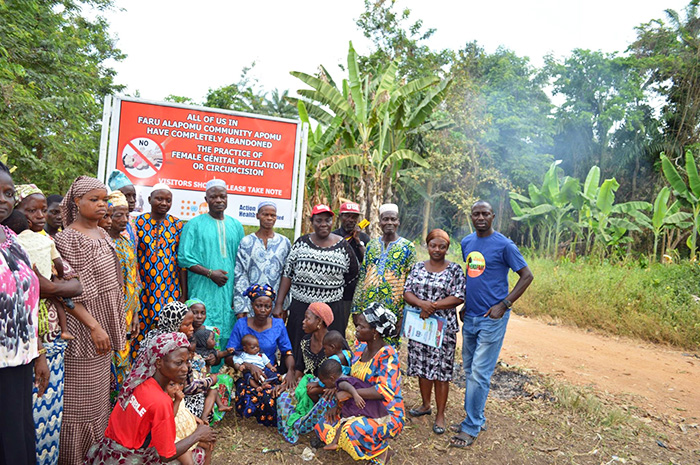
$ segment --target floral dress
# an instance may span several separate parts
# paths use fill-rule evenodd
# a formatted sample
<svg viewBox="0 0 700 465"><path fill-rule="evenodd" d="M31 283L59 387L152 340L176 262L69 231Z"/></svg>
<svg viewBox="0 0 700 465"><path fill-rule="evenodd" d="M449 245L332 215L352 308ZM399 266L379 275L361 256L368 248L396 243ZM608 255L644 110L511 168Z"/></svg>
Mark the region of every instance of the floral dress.
<svg viewBox="0 0 700 465"><path fill-rule="evenodd" d="M445 319L444 335L442 344L438 349L412 340L408 340L408 364L407 375L421 377L429 380L448 381L452 380L457 339L456 335L459 328L456 308L435 310L433 316ZM426 269L424 262L419 262L414 265L405 283L405 291L410 292L420 299L434 302L452 295L463 300L465 296L465 278L464 273L459 265L450 261L442 272L431 272Z"/></svg>
<svg viewBox="0 0 700 465"><path fill-rule="evenodd" d="M383 403L390 415L381 418L353 417L341 423L339 415L332 424L324 420L316 425L315 429L323 441L329 445L339 433L338 447L346 451L354 460L373 460L389 448L387 439L396 437L402 430L404 422L404 405L401 387L401 378L398 355L395 349L389 345L382 347L370 360L365 362L361 361L361 357L366 347L365 343L355 342L351 375L360 380L374 385L376 390L382 395Z"/></svg>

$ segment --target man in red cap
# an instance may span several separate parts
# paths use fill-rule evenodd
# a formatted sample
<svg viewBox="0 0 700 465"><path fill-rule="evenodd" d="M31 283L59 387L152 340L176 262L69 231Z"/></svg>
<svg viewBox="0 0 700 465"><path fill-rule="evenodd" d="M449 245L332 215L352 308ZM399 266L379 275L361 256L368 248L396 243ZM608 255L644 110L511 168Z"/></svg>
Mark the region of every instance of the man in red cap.
<svg viewBox="0 0 700 465"><path fill-rule="evenodd" d="M361 216L360 206L356 203L352 202L345 202L340 206L339 213L339 228L332 232L342 237L347 241L354 251L359 264L362 264L365 255L366 245L370 241L370 236L364 232L357 226ZM348 321L357 282L356 280L345 287L343 298L342 327L346 329Z"/></svg>

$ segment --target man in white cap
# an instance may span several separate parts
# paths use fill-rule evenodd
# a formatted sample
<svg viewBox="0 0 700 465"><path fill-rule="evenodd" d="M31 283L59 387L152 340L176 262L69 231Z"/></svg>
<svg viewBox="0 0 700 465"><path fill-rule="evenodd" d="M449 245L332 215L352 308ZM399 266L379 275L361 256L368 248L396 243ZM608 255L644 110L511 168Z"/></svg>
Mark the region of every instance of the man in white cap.
<svg viewBox="0 0 700 465"><path fill-rule="evenodd" d="M199 215L187 222L183 230L178 259L180 266L187 269L188 298L203 300L207 310L206 322L207 326L216 326L221 334L219 350L225 349L236 319L233 304L235 262L239 245L245 233L240 222L224 213L227 207L227 185L222 179L213 179L206 183L205 199L208 205L208 213Z"/></svg>
<svg viewBox="0 0 700 465"><path fill-rule="evenodd" d="M187 294L186 272L178 266L178 250L184 222L169 214L172 204L172 193L168 185L159 183L154 186L148 198L151 210L137 217L135 221L135 227L137 238L137 256L139 275L143 284L139 317L140 330L135 343L132 343L132 356L136 356L140 343L148 332L153 329L163 307L171 300L185 301Z"/></svg>
<svg viewBox="0 0 700 465"><path fill-rule="evenodd" d="M347 241L354 251L359 264L363 262L367 244L370 242L370 236L361 230L358 225L361 216L361 212L359 204L352 202L346 202L340 205L339 214L339 228L331 233L341 236ZM343 296L342 307L342 314L343 320L341 323L342 329L341 333L345 334L354 295L356 289L357 281L353 281L345 287Z"/></svg>

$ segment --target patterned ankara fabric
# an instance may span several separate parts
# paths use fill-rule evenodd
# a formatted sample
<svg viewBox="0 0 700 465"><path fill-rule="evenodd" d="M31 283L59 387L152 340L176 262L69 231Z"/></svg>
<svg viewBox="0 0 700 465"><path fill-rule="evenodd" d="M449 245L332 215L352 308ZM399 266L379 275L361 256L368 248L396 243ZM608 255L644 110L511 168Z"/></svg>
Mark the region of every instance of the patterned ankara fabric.
<svg viewBox="0 0 700 465"><path fill-rule="evenodd" d="M174 333L178 332L181 324L186 315L189 311L188 307L183 303L177 300L171 300L162 307L157 327L151 329L144 339L138 351L137 357L141 355L158 336L167 333Z"/></svg>
<svg viewBox="0 0 700 465"><path fill-rule="evenodd" d="M64 415L61 431L59 464L77 464L84 458L88 448L102 438L108 422L112 354L98 355L92 341L90 331L72 315L67 314L68 331L77 338L69 342L65 355ZM102 239L94 240L74 229L68 228L54 236L56 245L61 255L79 275L83 290L81 295L73 298L74 302L84 305L86 309L98 322L108 335L113 349L124 350L126 330L125 302L118 274L121 269L112 241L102 229Z"/></svg>
<svg viewBox="0 0 700 465"><path fill-rule="evenodd" d="M81 197L92 190L101 189L107 190L107 186L95 178L87 176L79 176L74 181L61 202L61 216L64 230L74 222L78 213L78 208L75 202L76 198Z"/></svg>
<svg viewBox="0 0 700 465"><path fill-rule="evenodd" d="M220 287L209 278L192 272L188 271L188 298L198 298L204 302L207 310L206 325L218 327L221 331L222 338L218 347L221 350L226 347L229 336L236 321L236 315L232 309L235 277L235 262L239 244L244 235L243 227L239 221L229 216L225 215L223 220L217 220L208 214L202 214L188 221L183 229L178 258L179 265L184 268L200 265L208 269L215 270L221 269L227 272L228 279L225 285Z"/></svg>
<svg viewBox="0 0 700 465"><path fill-rule="evenodd" d="M43 345L46 350L46 357L50 375L48 387L42 397L38 397L36 386L33 390L33 415L36 432L36 447L37 465L54 465L58 462L60 441L60 436L63 413L64 375L64 353L67 343L60 338L53 342L44 342Z"/></svg>
<svg viewBox="0 0 700 465"><path fill-rule="evenodd" d="M37 357L39 285L38 279L33 271L29 257L18 241L16 234L5 226L1 226L7 239L0 246L0 369L7 367L14 367L27 364Z"/></svg>
<svg viewBox="0 0 700 465"><path fill-rule="evenodd" d="M459 329L456 308L438 310L432 315L446 319L445 337L440 348L435 348L412 340L408 340L408 362L407 375L420 377L431 380L448 381L452 379L456 341L456 333ZM421 261L415 264L408 277L405 284L405 290L412 293L422 300L433 302L452 296L463 299L465 295L465 277L462 268L454 262L449 262L445 270L437 273L426 270L425 263Z"/></svg>
<svg viewBox="0 0 700 465"><path fill-rule="evenodd" d="M353 303L352 313L362 313L370 303L375 302L380 303L397 317L397 321L402 320L404 305L403 295L405 281L416 260L416 253L415 246L405 238L400 237L386 248L384 242L379 238L372 239L367 246L364 260L360 268L357 287ZM400 337L393 337L384 339L398 349L400 343Z"/></svg>
<svg viewBox="0 0 700 465"><path fill-rule="evenodd" d="M327 411L337 404L335 400L328 401L322 397L319 400L310 410L302 416L293 420L291 425L288 423L296 411L293 399L288 391L283 391L277 399L277 424L278 432L283 436L285 440L293 444L297 444L299 436L312 432L317 423L322 422Z"/></svg>
<svg viewBox="0 0 700 465"><path fill-rule="evenodd" d="M291 244L288 238L282 235L275 233L273 237L268 239L266 248L262 240L253 233L244 237L239 245L235 269L235 282L234 309L236 313L252 312L251 301L242 295L251 284L269 284L276 293L279 289L279 285L284 267L291 248ZM288 296L284 304L284 308L288 307L290 298Z"/></svg>
<svg viewBox="0 0 700 465"><path fill-rule="evenodd" d="M129 334L133 318L140 311L140 282L138 278L138 270L135 251L133 242L127 233L124 232L114 241L118 258L120 262L124 283L123 290L126 314L125 321L127 334ZM112 399L115 399L130 369L132 360L131 347L131 339L127 337L124 349L120 351L114 351L112 370L113 379L112 394Z"/></svg>
<svg viewBox="0 0 700 465"><path fill-rule="evenodd" d="M163 306L172 299L177 301L181 294L179 275L179 268L177 260L180 238L184 223L172 215L167 215L162 222L156 222L148 212L136 217L135 226L138 267L139 276L143 286L140 297L140 330L132 344L132 358L136 357L141 343L148 332L155 326L154 321L158 317Z"/></svg>
<svg viewBox="0 0 700 465"><path fill-rule="evenodd" d="M395 437L401 432L404 422L404 406L401 387L401 377L399 366L398 354L394 348L388 345L379 350L369 361L363 363L360 359L366 347L365 343L355 342L352 369L352 376L361 380L375 385L378 392L382 395L384 405L389 413L387 417L376 419L364 417L355 417L341 423L339 415L334 423L329 423L324 419L314 427L320 438L327 444L331 443L337 434L339 434L338 447L346 451L354 460L370 460L380 455L389 447L387 440Z"/></svg>

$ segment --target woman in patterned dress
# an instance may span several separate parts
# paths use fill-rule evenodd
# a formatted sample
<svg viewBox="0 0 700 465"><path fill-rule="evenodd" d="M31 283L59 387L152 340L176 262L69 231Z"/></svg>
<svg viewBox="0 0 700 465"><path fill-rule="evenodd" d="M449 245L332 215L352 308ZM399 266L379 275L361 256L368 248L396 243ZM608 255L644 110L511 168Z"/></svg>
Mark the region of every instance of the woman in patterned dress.
<svg viewBox="0 0 700 465"><path fill-rule="evenodd" d="M314 232L300 237L292 246L281 280L273 315L287 320L287 329L292 346L296 350L303 336L302 323L309 304L313 302L324 302L330 306L334 315L334 323L327 329L338 330L336 323L341 324L343 311L342 300L345 286L357 278L358 264L354 251L347 241L340 236L331 233L334 212L326 205L317 205L312 209L311 222ZM289 292L292 300L287 313L283 308L283 302Z"/></svg>
<svg viewBox="0 0 700 465"><path fill-rule="evenodd" d="M141 290L134 242L126 231L128 223L128 204L123 192L116 190L109 195L109 202L113 208L111 228L108 232L114 241L118 258L120 262L123 280L123 292L125 301L126 317L125 321L127 333L125 348L121 351L114 351L112 370L113 379L112 394L112 402L116 401L116 397L129 371L132 362L131 351L131 335L138 335L140 303L140 294Z"/></svg>
<svg viewBox="0 0 700 465"><path fill-rule="evenodd" d="M386 344L385 339L396 331L396 318L393 313L374 302L367 307L363 313L356 316L355 321L357 340L354 347L351 376L375 385L375 387L356 390L365 399L380 399L388 411L388 416L380 418L353 417L341 423L338 409L333 409L328 412L325 420L316 425L315 429L322 441L327 444L331 444L336 436L340 435L337 442L339 448L346 451L354 460L367 460L373 464L384 464L390 456L388 439L396 437L402 430L404 422L404 406L402 394L398 354L392 346ZM344 392L337 394L339 403L347 400L351 394Z"/></svg>
<svg viewBox="0 0 700 465"><path fill-rule="evenodd" d="M40 285L27 254L18 242L16 234L4 225L0 227L0 412L0 463L35 464L36 460L35 427L32 415L32 388L35 381L39 386L38 396L43 395L49 381L49 372L44 350L38 335L38 305L40 294ZM15 205L15 187L8 168L0 161L0 222L5 221L12 212Z"/></svg>
<svg viewBox="0 0 700 465"><path fill-rule="evenodd" d="M445 430L445 410L449 389L449 383L452 379L457 338L456 334L459 329L456 307L464 302L465 290L465 278L464 273L458 264L444 260L450 244L449 234L440 229L434 229L427 235L426 242L430 259L415 264L406 281L404 296L406 303L421 310L421 318L425 319L433 315L445 319L444 334L441 346L436 348L411 340L408 343L408 376L418 376L423 406L409 410L410 416L419 416L431 414L431 394L434 386L437 411L433 431L437 434L443 434Z"/></svg>
<svg viewBox="0 0 700 465"><path fill-rule="evenodd" d="M63 259L69 263L79 276L84 292L73 299L76 307L67 315L68 330L76 338L69 342L65 356L65 381L63 421L60 438L59 464L73 465L82 461L89 447L102 439L107 424L110 406L110 389L112 350L123 350L126 336L124 297L122 291L122 280L121 269L112 240L97 224L105 215L108 207L106 186L96 179L81 175L73 182L62 203L62 213L65 229L55 236L56 246Z"/></svg>
<svg viewBox="0 0 700 465"><path fill-rule="evenodd" d="M195 465L207 464L205 446L209 451L216 440L216 432L207 425L199 425L193 433L176 443L176 429L173 402L166 392L169 382L183 383L187 375L190 343L184 333L163 333L152 339L136 360L119 396L118 402L109 418L109 425L103 438L89 450L84 463L90 465L136 464L153 465L175 460L194 446L200 444L191 451Z"/></svg>
<svg viewBox="0 0 700 465"><path fill-rule="evenodd" d="M398 235L397 229L399 225L398 207L394 204L385 204L380 207L380 227L382 231L382 236L371 240L367 246L364 260L360 268L357 286L353 303L352 314L358 314L364 311L370 303L376 302L394 313L398 321L395 334L388 335L386 341L398 349L400 345L400 332L402 325L404 302L403 296L405 280L415 262L416 254L414 245L406 239Z"/></svg>
<svg viewBox="0 0 700 465"><path fill-rule="evenodd" d="M164 305L172 300L185 301L187 296L186 279L186 272L178 266L178 253L181 234L184 225L182 221L168 213L172 205L172 193L166 184L156 184L148 198L151 207L151 211L138 216L135 221L135 227L137 239L137 252L139 276L143 285L139 319L140 329L132 343L132 357L136 357L140 345L147 333L154 327Z"/></svg>

